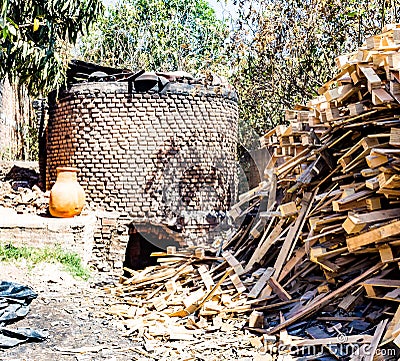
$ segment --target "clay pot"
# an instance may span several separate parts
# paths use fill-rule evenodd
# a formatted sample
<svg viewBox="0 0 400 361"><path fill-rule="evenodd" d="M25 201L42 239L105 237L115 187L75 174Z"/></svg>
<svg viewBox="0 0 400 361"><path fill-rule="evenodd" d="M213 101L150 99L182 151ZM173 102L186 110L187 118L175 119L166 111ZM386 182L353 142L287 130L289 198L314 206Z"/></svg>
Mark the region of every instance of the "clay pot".
<svg viewBox="0 0 400 361"><path fill-rule="evenodd" d="M81 185L78 183L77 178L78 169L71 167L57 167L57 178L55 183L50 192L49 209L51 215L55 217L67 218L80 214L85 203L85 193Z"/></svg>

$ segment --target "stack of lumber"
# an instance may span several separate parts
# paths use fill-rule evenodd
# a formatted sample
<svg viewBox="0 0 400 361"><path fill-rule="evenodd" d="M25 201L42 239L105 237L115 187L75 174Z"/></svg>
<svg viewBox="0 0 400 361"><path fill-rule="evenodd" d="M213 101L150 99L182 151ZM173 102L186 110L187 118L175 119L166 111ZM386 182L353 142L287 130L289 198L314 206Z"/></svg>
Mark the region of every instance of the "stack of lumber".
<svg viewBox="0 0 400 361"><path fill-rule="evenodd" d="M237 232L222 244L216 255L200 249L158 254L160 265L140 271L130 271L132 276L110 291L124 298L127 303L141 307L143 318L156 312L167 326L161 336L158 330L152 335L175 338L177 333L183 336L212 331L216 327L229 331L240 327L262 334L259 347L275 352L279 343L279 353L296 357L296 353L309 354L310 359L316 359L308 346L317 347L321 360L372 360L377 350L393 350L400 345L400 96L400 24L392 24L385 27L382 34L370 37L358 52L337 57L338 74L319 89L319 96L302 106L286 112L287 125L280 125L262 137L262 145L273 154L265 169L265 180L256 188L240 196L239 202L230 210L230 216L238 225ZM343 348L344 344L358 345L357 349ZM154 332L149 325L146 332ZM122 317L130 317L117 312Z"/></svg>

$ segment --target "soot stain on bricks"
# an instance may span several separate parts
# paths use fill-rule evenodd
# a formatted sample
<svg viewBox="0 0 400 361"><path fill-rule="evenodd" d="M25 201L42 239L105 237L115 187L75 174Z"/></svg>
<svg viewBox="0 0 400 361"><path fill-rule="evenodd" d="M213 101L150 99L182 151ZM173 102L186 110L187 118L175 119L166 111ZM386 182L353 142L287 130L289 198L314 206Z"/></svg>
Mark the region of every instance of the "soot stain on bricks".
<svg viewBox="0 0 400 361"><path fill-rule="evenodd" d="M60 91L57 99L50 96L45 148L41 153L45 171L46 187L50 189L56 178L56 166L73 166L79 168L79 181L86 191L88 207L97 212L98 221L93 252L94 263L107 265L112 268L122 267L129 238L128 231L130 224L144 220L166 225L182 234L183 244L199 245L209 242L209 231L215 225L210 223L212 212L226 211L236 195L236 161L238 118L237 97L232 91L216 93L213 87L196 85L196 93L191 94L195 86L172 82L163 95L153 91L142 92L128 91L128 82L105 81L73 84L67 89Z"/></svg>

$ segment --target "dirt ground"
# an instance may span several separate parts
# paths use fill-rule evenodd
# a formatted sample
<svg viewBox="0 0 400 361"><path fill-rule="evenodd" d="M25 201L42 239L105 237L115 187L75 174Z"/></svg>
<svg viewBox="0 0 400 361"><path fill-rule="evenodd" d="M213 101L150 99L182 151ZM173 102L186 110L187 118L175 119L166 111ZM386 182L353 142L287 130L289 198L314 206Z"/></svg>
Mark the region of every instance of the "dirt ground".
<svg viewBox="0 0 400 361"><path fill-rule="evenodd" d="M0 350L0 360L35 360L40 361L55 360L130 360L128 353L119 350L130 345L132 341L119 335L117 328L117 322L103 313L107 305L107 301L101 288L96 286L96 276L90 281L77 280L67 272L63 270L61 265L43 263L30 270L25 264L0 263L1 275L2 280L14 281L31 287L39 294L38 298L32 301L30 312L25 318L11 325L17 327L29 327L49 331L49 337L45 342L24 344L7 350ZM85 352L79 353L67 351L83 347L94 347L95 353Z"/></svg>
<svg viewBox="0 0 400 361"><path fill-rule="evenodd" d="M0 279L17 282L32 287L39 295L37 299L33 300L29 314L23 319L13 324L12 327L28 327L49 331L49 336L46 341L38 343L28 343L6 350L0 348L0 361L20 361L75 360L79 361L100 360L116 361L123 360L205 360L209 361L222 360L273 360L269 355L262 355L253 348L241 332L228 334L220 332L200 335L195 341L185 341L173 342L166 340L146 339L145 335L128 332L123 321L106 313L109 306L120 302L104 291L103 286L117 281L118 275L94 274L89 281L76 280L58 264L40 264L32 269L23 263L0 263Z"/></svg>

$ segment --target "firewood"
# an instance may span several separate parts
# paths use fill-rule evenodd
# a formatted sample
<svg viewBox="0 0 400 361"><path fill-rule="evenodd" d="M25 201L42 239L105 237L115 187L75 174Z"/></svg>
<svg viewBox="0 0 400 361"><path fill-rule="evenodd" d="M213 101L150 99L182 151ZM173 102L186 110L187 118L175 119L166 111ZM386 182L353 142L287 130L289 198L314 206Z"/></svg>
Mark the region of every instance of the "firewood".
<svg viewBox="0 0 400 361"><path fill-rule="evenodd" d="M161 264L140 272L135 272L112 291L126 301L136 296L145 302L144 314L152 314L156 308L177 322L190 315L194 318L187 324L193 329L213 330L232 329L225 320L232 319L242 328L264 334L279 333L288 342L300 345L324 346L337 358L341 357L329 344L337 339L327 331L342 332L350 343L369 343L375 350L384 331L384 325L377 323L384 317L395 315L382 341L400 343L396 304L400 298L398 270L400 259L400 151L399 147L400 53L400 26L392 23L383 33L367 38L367 46L337 59L339 72L318 90L319 96L284 113L288 123L269 130L261 139L262 147L270 152L272 158L265 164L264 179L260 185L242 195L228 213L233 225L227 240L222 244L222 257L214 250L189 250L155 254ZM166 333L178 338L192 337L191 332L169 332L166 326ZM319 332L320 339L306 340ZM361 308L365 312L361 315L354 313ZM362 330L370 334L357 335Z"/></svg>

